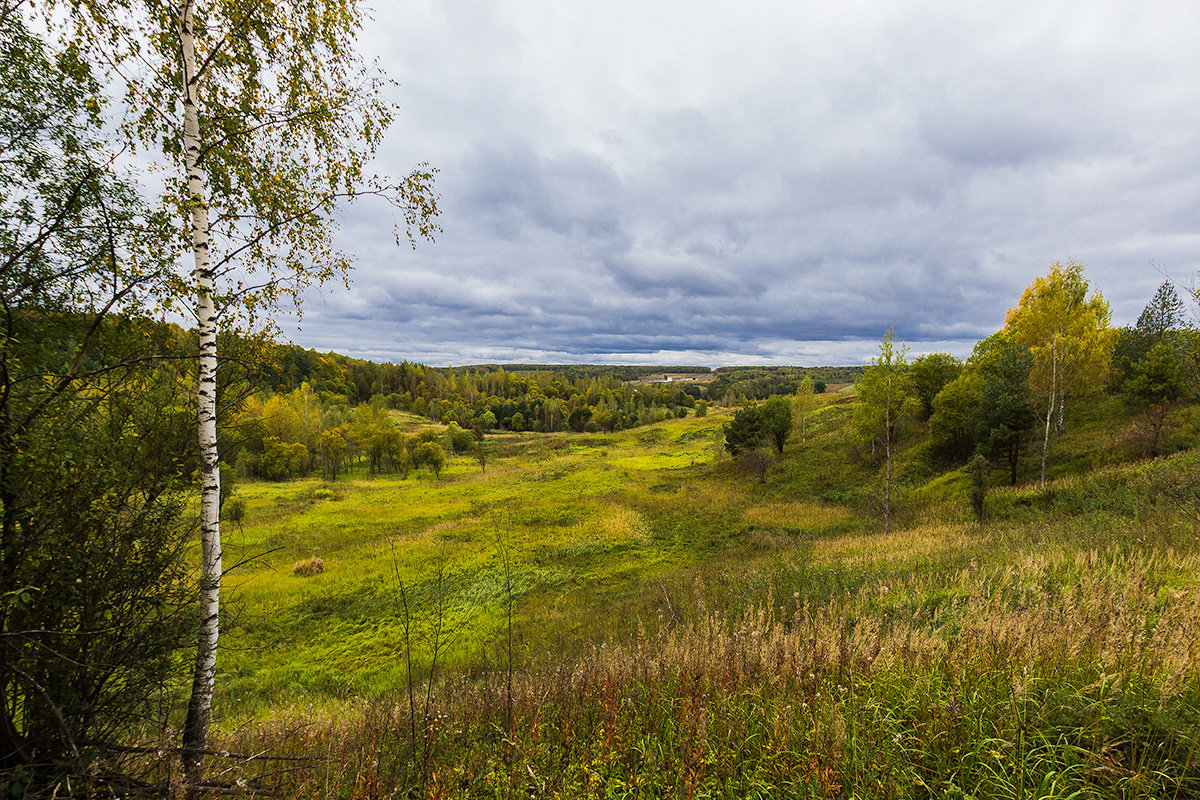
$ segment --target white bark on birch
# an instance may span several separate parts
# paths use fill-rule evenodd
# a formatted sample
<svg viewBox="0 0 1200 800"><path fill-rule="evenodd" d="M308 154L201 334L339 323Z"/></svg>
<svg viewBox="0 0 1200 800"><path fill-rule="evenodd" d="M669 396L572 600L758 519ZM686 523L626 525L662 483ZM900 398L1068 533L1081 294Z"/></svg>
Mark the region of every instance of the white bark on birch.
<svg viewBox="0 0 1200 800"><path fill-rule="evenodd" d="M1058 384L1058 369L1057 336L1051 342L1051 382L1045 424L1045 429L1041 461L1041 469L1040 486L1044 489L1046 477L1046 467L1052 417L1056 404Z"/></svg>
<svg viewBox="0 0 1200 800"><path fill-rule="evenodd" d="M196 307L199 337L197 419L202 478L201 499L201 527L202 558L200 582L201 623L199 628L192 689L183 735L183 755L184 777L192 794L203 779L203 757L214 689L219 623L219 596L222 562L219 522L219 496L220 492L216 427L217 320L213 296L213 278L209 249L209 220L206 176L200 164L201 136L199 117L199 78L196 69L193 23L194 3L185 0L179 9L178 33L183 63L184 111L184 130L183 153L191 215L190 224L194 260L193 275L196 287Z"/></svg>
<svg viewBox="0 0 1200 800"><path fill-rule="evenodd" d="M885 502L884 507L885 529L885 535L890 534L891 495L892 475L892 456L891 452L892 436L891 406L892 402L892 378L889 374L888 379L885 412Z"/></svg>

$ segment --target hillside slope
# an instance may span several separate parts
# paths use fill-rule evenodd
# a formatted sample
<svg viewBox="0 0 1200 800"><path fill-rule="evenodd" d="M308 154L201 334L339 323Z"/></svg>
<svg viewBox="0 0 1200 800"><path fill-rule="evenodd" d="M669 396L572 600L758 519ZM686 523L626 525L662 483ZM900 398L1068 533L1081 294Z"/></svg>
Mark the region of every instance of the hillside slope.
<svg viewBox="0 0 1200 800"><path fill-rule="evenodd" d="M1200 457L1187 448L1159 461L1138 461L1129 443L1130 420L1114 402L1091 403L1053 444L1049 483L1040 489L1027 462L1015 488L994 472L985 524L973 522L964 471L933 464L919 425L899 460L899 525L885 538L875 510L879 470L855 447L848 423L855 399L828 395L803 443L793 436L763 485L722 452L719 433L727 411L611 434L505 434L484 471L468 459L453 460L441 479L357 476L328 486L315 480L242 486L250 508L238 546L248 554L279 547L243 568L236 596L244 611L223 660L223 747L330 755L332 765L273 778L280 788L320 796L372 796L411 786L427 796L549 795L782 797L1183 797L1200 791ZM292 574L292 563L317 556L325 571L310 578ZM1195 440L1194 413L1176 426L1175 448Z"/></svg>

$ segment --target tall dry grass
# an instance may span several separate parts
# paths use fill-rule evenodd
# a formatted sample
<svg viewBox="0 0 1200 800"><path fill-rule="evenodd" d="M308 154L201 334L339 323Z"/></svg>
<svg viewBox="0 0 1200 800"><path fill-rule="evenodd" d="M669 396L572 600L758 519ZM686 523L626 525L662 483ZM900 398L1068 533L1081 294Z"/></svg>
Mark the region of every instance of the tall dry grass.
<svg viewBox="0 0 1200 800"><path fill-rule="evenodd" d="M513 723L507 723L505 678L499 672L439 679L431 712L416 727L435 755L424 771L407 758L412 720L398 695L352 705L290 737L296 713L230 736L223 747L327 755L301 771L267 777L274 788L301 796L346 797L680 796L765 797L1188 797L1200 793L1200 592L1194 583L1173 585L1163 575L1200 574L1200 558L1166 549L1129 556L1113 551L1044 549L990 568L971 564L952 574L910 573L888 584L879 580L815 603L799 587L777 586L775 596L731 618L702 586L625 642L597 642L573 659L556 653L528 653L512 687Z"/></svg>

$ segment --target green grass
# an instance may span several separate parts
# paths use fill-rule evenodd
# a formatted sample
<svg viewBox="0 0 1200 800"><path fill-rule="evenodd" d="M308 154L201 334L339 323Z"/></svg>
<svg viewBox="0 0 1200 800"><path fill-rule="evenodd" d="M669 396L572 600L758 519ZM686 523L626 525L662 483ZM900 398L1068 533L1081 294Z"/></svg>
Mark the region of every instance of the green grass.
<svg viewBox="0 0 1200 800"><path fill-rule="evenodd" d="M441 480L418 475L245 485L237 490L249 503L245 529L228 534L228 554L267 553L230 574L228 597L245 611L224 638L218 702L223 747L331 754L333 761L271 779L280 790L306 796L373 797L410 787L420 796L801 797L1188 797L1200 792L1200 482L1200 455L1186 450L1156 461L1136 461L1116 443L1131 423L1114 403L1096 403L1072 417L1051 450L1049 484L1039 488L1032 454L1013 488L995 471L984 526L970 519L963 471L930 467L919 425L899 457L898 527L885 537L873 508L879 473L855 448L847 426L854 399L828 395L804 444L793 439L763 486L718 448L723 411L614 434L505 434L483 473L471 458L453 459ZM514 605L513 715L508 717L505 553ZM323 559L325 572L305 579L292 574L292 563L313 556ZM407 661L412 658L417 718L409 717ZM438 666L430 676L436 634Z"/></svg>
<svg viewBox="0 0 1200 800"><path fill-rule="evenodd" d="M736 557L744 548L730 545L752 528L771 533L782 521L752 524L743 517L760 500L758 488L735 478L729 462L712 469L721 451L713 441L725 417L718 411L709 417L667 421L651 427L608 435L509 435L497 438L498 453L482 471L471 457L453 458L439 481L428 475L352 477L330 485L316 479L241 485L237 492L248 504L244 524L226 535L227 560L253 559L228 576L226 595L232 607L247 609L229 629L219 682L228 720L265 712L284 699L312 694L371 693L393 688L404 679L404 663L396 656L404 635L400 585L411 596L409 620L427 628L434 582L442 575L450 636L443 659L466 666L493 647L499 630L501 546L509 551L526 647L540 647L586 631L592 640L623 630L628 622L606 618L595 608L614 601L623 614L647 607L658 583L679 582L704 562ZM292 564L315 555L324 561L325 572L309 578L292 575ZM824 519L819 512L805 523L814 531L846 524L844 513ZM715 476L723 488L719 504L711 502Z"/></svg>

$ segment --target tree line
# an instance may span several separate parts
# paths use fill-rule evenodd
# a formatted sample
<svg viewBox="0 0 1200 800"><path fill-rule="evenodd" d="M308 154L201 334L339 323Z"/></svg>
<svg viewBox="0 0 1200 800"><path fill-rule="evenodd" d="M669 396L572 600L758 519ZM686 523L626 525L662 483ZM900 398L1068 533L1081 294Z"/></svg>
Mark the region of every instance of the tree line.
<svg viewBox="0 0 1200 800"><path fill-rule="evenodd" d="M863 372L863 366L829 366L809 367L787 366L764 366L760 367L720 367L715 370L716 378L707 386L708 398L726 405L743 404L748 401L764 400L774 395L796 394L810 387L818 394L823 393L829 384L856 382Z"/></svg>
<svg viewBox="0 0 1200 800"><path fill-rule="evenodd" d="M1132 327L1112 328L1110 307L1101 293L1091 290L1079 262L1055 263L1025 289L1016 305L1009 309L1003 329L978 342L965 361L947 353L929 353L909 361L908 346L888 330L881 343L879 355L866 366L856 384L858 399L853 419L859 456L881 467L883 527L891 527L897 453L923 431L928 433L929 457L939 465L971 465L976 476L1002 469L1009 483L1017 483L1021 465L1031 457L1037 460L1039 482L1044 486L1055 440L1065 431L1072 409L1104 392L1118 397L1138 421L1132 434L1143 453L1153 458L1164 452L1164 443L1180 405L1200 392L1200 339L1172 282L1164 281ZM793 428L790 414L809 405L812 387L804 384L789 399L781 396L742 408L725 427L725 446L763 480L771 463L770 450L780 453Z"/></svg>

